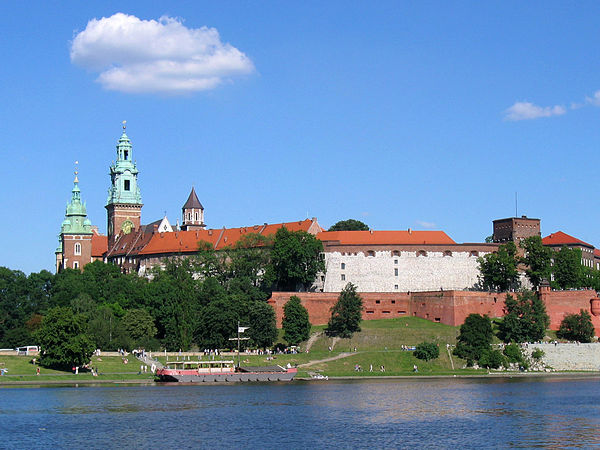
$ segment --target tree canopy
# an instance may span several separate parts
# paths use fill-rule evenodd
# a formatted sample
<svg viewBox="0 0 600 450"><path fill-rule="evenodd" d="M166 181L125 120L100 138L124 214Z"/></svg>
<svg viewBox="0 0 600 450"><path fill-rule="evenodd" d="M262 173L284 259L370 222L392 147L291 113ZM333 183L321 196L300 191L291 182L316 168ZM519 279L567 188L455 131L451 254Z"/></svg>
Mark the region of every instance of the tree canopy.
<svg viewBox="0 0 600 450"><path fill-rule="evenodd" d="M571 249L565 246L563 246L559 251L553 253L554 259L553 271L554 277L554 284L558 287L562 289L577 288L581 286L582 276L582 271L583 267L581 263L582 254L581 250L577 248Z"/></svg>
<svg viewBox="0 0 600 450"><path fill-rule="evenodd" d="M524 257L519 261L525 265L525 273L535 290L539 287L543 279L551 280L551 261L553 251L549 248L544 246L540 236L532 236L521 241L520 246L524 249L525 253Z"/></svg>
<svg viewBox="0 0 600 450"><path fill-rule="evenodd" d="M550 322L543 302L533 291L525 291L517 294L516 298L511 295L507 295L505 302L505 315L499 329L499 336L505 343L515 342L519 343L526 342L535 342L543 339Z"/></svg>
<svg viewBox="0 0 600 450"><path fill-rule="evenodd" d="M453 354L459 357L466 360L468 365L472 365L476 361L480 359L484 351L488 350L493 338L493 334L491 322L488 316L484 316L477 314L471 314L466 317L465 321L460 328L460 333L457 339L457 344Z"/></svg>
<svg viewBox="0 0 600 450"><path fill-rule="evenodd" d="M557 332L557 337L564 339L586 343L591 342L593 337L594 337L595 331L590 315L586 310L581 309L579 314L569 314L563 319Z"/></svg>
<svg viewBox="0 0 600 450"><path fill-rule="evenodd" d="M353 219L349 219L345 220L339 221L330 227L327 231L369 231L369 226L361 221Z"/></svg>
<svg viewBox="0 0 600 450"><path fill-rule="evenodd" d="M363 306L362 299L356 291L356 286L349 282L341 292L336 303L331 310L331 315L325 333L330 336L335 336L343 338L348 338L352 337L353 333L360 331L360 323L362 319L362 312Z"/></svg>
<svg viewBox="0 0 600 450"><path fill-rule="evenodd" d="M497 252L487 254L482 257L478 258L479 268L481 275L481 280L482 284L485 289L500 291L500 292L518 288L519 284L519 276L517 268L518 262L516 245L512 242L508 242L499 246Z"/></svg>
<svg viewBox="0 0 600 450"><path fill-rule="evenodd" d="M291 296L289 300L285 304L283 309L284 313L282 322L282 326L284 333L284 339L291 345L296 345L308 339L310 334L311 326L308 312L301 302L300 298L296 296Z"/></svg>

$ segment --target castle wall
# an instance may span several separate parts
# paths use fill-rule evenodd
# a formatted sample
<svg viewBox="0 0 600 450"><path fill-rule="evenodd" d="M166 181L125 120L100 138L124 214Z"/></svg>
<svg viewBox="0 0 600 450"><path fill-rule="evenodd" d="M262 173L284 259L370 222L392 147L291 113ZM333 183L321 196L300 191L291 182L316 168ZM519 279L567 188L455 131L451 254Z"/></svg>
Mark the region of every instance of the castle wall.
<svg viewBox="0 0 600 450"><path fill-rule="evenodd" d="M363 320L413 316L453 326L461 325L469 314L476 313L495 318L503 317L506 293L500 293L469 291L445 291L439 291L402 293L386 292L360 292L363 302ZM548 291L541 293L547 312L550 317L550 329L557 330L565 315L577 313L582 309L590 312L596 333L600 335L600 316L594 316L591 312L591 299L596 297L596 292L592 290L570 291ZM275 309L277 324L281 327L284 305L292 295L298 296L303 306L308 310L310 322L314 325L328 324L331 309L338 299L340 293L326 292L321 293L309 292L274 292L268 302Z"/></svg>

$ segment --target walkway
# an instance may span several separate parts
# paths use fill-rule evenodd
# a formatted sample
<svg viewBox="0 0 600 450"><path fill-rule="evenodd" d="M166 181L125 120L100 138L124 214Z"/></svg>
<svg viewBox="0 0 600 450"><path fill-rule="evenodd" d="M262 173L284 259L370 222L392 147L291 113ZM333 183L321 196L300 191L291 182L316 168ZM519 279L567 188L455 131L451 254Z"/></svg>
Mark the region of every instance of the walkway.
<svg viewBox="0 0 600 450"><path fill-rule="evenodd" d="M335 356L319 360L311 361L307 363L301 364L298 365L298 368L305 368L310 366L316 364L332 361L348 357L349 356L357 354L361 352L344 352L346 353L341 353Z"/></svg>

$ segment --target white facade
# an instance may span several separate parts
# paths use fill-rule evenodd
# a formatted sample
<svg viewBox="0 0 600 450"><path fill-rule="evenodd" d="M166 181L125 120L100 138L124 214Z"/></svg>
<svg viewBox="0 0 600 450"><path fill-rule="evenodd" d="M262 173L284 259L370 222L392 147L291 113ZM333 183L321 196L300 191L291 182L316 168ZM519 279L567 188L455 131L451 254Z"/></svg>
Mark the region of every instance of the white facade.
<svg viewBox="0 0 600 450"><path fill-rule="evenodd" d="M479 271L477 258L489 252L469 251L461 247L460 251L447 250L441 251L396 251L386 250L349 252L325 251L326 272L322 287L324 292L339 292L350 282L357 286L358 292L409 292L439 290L462 290L472 288L478 281Z"/></svg>

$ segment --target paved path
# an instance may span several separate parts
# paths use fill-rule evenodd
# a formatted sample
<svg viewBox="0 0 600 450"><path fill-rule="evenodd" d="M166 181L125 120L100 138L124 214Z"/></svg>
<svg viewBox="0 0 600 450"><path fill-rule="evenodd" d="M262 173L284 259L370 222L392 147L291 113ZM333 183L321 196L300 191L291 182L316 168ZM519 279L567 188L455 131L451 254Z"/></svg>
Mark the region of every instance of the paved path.
<svg viewBox="0 0 600 450"><path fill-rule="evenodd" d="M298 365L299 368L303 368L308 367L315 364L332 361L348 357L349 356L357 354L361 352L344 352L346 353L341 353L335 356L319 360L311 361L310 362Z"/></svg>
<svg viewBox="0 0 600 450"><path fill-rule="evenodd" d="M317 339L323 335L323 334L322 330L321 332L317 332L312 334L307 342L305 351L308 352Z"/></svg>
<svg viewBox="0 0 600 450"><path fill-rule="evenodd" d="M163 368L163 364L161 363L157 360L147 356L147 355L144 357L140 355L142 354L138 354L136 357L139 361L149 366L153 364L155 365L156 369L158 369Z"/></svg>

